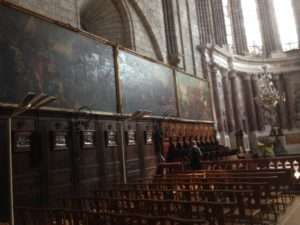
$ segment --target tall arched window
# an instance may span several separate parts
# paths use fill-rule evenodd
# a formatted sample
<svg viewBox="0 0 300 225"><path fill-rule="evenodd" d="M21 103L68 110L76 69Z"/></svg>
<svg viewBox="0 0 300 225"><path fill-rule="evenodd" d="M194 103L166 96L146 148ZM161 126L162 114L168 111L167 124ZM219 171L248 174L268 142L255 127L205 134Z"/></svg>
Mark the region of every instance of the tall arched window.
<svg viewBox="0 0 300 225"><path fill-rule="evenodd" d="M261 54L262 42L260 29L259 24L256 1L254 0L241 0L243 13L244 23L247 41L249 52L251 54L256 55Z"/></svg>
<svg viewBox="0 0 300 225"><path fill-rule="evenodd" d="M294 49L298 49L298 40L296 28L295 19L293 11L292 4L291 0L273 0L274 4L277 22L281 41L283 51L288 51Z"/></svg>

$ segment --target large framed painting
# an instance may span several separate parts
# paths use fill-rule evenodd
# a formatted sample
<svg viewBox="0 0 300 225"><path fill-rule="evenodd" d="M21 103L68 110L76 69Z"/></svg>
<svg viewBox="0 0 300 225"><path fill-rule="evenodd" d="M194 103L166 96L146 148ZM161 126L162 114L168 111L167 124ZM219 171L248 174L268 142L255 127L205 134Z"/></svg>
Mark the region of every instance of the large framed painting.
<svg viewBox="0 0 300 225"><path fill-rule="evenodd" d="M176 71L176 80L178 96L180 115L182 118L189 119L207 121L213 121L213 116L211 100L210 95L210 87L208 81L195 77L186 74L178 71Z"/></svg>
<svg viewBox="0 0 300 225"><path fill-rule="evenodd" d="M168 110L174 111L173 115L176 115L176 99L174 81L173 70L170 68L161 64L153 62L136 55L120 50L118 55L119 57L121 90L122 102L122 109L124 113L132 113L137 110L144 109L152 111L152 115L162 116Z"/></svg>
<svg viewBox="0 0 300 225"><path fill-rule="evenodd" d="M51 105L52 107L70 109L74 108L75 105L86 106L96 111L115 112L117 108L113 48L99 41L34 16L0 4L0 82L1 86L0 95L0 103L19 103L28 92L44 93L57 97L57 101Z"/></svg>

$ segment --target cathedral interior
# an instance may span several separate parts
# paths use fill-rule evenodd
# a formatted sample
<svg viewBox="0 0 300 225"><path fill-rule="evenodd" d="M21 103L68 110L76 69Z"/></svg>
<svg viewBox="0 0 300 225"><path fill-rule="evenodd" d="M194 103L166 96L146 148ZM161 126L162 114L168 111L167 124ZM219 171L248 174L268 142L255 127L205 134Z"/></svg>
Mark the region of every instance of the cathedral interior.
<svg viewBox="0 0 300 225"><path fill-rule="evenodd" d="M108 186L112 184L133 182L136 178L148 178L158 173L159 165L173 161L167 156L172 146L189 147L194 139L202 149L204 170L227 160L262 160L273 157L272 167L294 167L297 177L300 157L300 0L90 0L0 0L0 180L0 223L14 225L13 207L45 207L57 205L57 196L70 195L79 196L87 194L89 190ZM184 156L176 154L178 161L184 161Z"/></svg>

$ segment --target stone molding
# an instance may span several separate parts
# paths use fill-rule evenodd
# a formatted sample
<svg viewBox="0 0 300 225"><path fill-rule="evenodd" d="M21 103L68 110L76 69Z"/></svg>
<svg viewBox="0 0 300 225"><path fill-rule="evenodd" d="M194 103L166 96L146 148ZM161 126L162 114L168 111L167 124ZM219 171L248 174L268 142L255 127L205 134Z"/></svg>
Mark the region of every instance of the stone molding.
<svg viewBox="0 0 300 225"><path fill-rule="evenodd" d="M202 54L206 58L202 60L208 63L214 63L218 66L229 71L234 71L238 73L249 74L258 74L263 72L262 66L265 65L267 66L269 72L273 74L290 74L296 71L300 71L300 52L292 55L288 55L288 53L285 57L275 58L259 58L248 56L242 56L230 53L224 49L216 45L204 44L199 45L198 49Z"/></svg>

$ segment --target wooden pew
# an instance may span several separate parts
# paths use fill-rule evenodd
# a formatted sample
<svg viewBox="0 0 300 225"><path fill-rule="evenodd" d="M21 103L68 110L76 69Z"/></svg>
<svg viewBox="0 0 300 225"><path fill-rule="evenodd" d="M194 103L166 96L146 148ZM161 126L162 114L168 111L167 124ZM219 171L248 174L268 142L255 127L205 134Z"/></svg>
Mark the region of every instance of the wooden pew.
<svg viewBox="0 0 300 225"><path fill-rule="evenodd" d="M89 225L88 220L88 212L72 210L68 209L52 208L51 209L47 208L42 208L20 207L15 207L15 224L18 225L54 225Z"/></svg>

